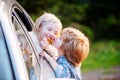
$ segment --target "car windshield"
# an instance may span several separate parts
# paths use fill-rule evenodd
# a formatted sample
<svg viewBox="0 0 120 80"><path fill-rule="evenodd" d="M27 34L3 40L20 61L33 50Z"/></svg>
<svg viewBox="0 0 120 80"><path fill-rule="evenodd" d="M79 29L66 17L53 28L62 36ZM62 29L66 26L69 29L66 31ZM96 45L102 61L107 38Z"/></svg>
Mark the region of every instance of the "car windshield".
<svg viewBox="0 0 120 80"><path fill-rule="evenodd" d="M6 46L6 43L2 29L1 22L0 24L0 80L13 80L13 75L10 63L9 53Z"/></svg>

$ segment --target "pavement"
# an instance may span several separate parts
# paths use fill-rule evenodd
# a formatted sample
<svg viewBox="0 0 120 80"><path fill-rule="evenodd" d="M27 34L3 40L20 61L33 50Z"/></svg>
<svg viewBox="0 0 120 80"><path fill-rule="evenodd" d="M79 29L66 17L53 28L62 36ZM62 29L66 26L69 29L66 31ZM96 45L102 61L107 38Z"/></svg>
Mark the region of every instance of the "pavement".
<svg viewBox="0 0 120 80"><path fill-rule="evenodd" d="M87 72L83 73L85 72L82 72L82 80L120 80L120 66L116 66L118 67L114 67L107 69L101 69L93 71Z"/></svg>

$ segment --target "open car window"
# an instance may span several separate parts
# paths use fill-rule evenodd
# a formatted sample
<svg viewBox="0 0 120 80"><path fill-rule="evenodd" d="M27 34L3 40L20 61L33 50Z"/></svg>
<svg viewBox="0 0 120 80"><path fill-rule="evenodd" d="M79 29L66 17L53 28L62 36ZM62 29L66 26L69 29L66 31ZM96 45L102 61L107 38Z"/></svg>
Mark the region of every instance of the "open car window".
<svg viewBox="0 0 120 80"><path fill-rule="evenodd" d="M12 11L13 11L14 14L18 14L17 15L16 17L20 17L18 18L21 19L22 22L25 26L28 31L32 31L33 26L34 26L30 19L29 20L28 16L25 16L28 14L26 14L21 10L17 7L13 7Z"/></svg>

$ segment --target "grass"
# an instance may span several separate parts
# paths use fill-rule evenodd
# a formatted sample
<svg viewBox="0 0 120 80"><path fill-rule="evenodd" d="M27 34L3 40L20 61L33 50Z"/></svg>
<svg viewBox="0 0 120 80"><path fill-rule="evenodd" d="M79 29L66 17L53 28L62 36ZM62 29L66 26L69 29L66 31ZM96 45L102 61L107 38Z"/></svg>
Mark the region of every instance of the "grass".
<svg viewBox="0 0 120 80"><path fill-rule="evenodd" d="M109 68L120 65L120 42L116 41L101 41L93 43L92 44L90 48L90 52L87 58L82 64L81 68L83 72L94 70L96 70L102 68Z"/></svg>

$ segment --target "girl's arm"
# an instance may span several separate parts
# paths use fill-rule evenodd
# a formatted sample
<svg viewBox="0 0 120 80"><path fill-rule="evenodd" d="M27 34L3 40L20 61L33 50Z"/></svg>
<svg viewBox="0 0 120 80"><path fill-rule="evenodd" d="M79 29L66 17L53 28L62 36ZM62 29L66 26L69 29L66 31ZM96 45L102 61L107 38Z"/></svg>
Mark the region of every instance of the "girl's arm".
<svg viewBox="0 0 120 80"><path fill-rule="evenodd" d="M44 51L43 50L42 56L44 56L46 60L47 60L54 70L56 70L56 69L58 66L59 64L55 61L57 60L55 60L51 57Z"/></svg>

